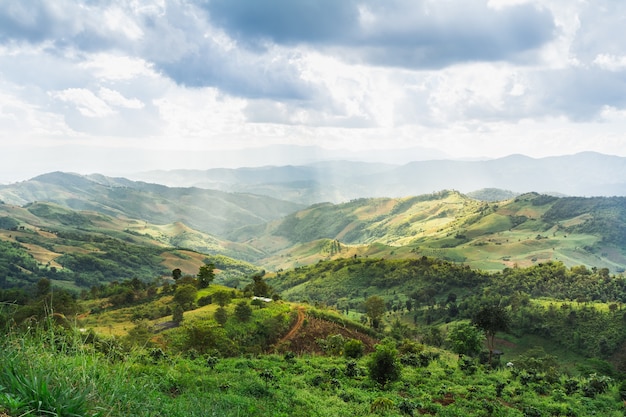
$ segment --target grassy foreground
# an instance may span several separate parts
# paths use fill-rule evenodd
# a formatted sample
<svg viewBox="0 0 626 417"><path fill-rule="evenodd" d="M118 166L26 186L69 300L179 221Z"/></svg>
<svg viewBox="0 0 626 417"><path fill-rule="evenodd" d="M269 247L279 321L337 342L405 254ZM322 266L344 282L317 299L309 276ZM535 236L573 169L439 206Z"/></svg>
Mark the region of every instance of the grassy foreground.
<svg viewBox="0 0 626 417"><path fill-rule="evenodd" d="M398 380L392 380L383 387L371 378L369 364L373 355L352 359L339 356L250 355L236 358L221 358L209 355L169 356L159 349L120 350L111 339L93 339L92 335L53 326L35 326L35 328L7 334L0 342L0 411L12 417L27 415L42 416L310 416L399 416L414 415L465 416L623 416L625 408L619 391L624 389L609 378L593 375L581 377L568 376L553 369L537 369L527 364L526 368L504 367L492 370L466 358L461 359L447 351L419 346L410 353L392 341L388 342L400 372Z"/></svg>

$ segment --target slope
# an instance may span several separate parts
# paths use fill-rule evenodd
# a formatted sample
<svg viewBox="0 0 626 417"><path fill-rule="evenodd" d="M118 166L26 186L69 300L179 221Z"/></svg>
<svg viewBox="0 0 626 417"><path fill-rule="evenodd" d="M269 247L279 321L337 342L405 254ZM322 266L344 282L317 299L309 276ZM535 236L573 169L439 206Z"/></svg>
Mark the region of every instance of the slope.
<svg viewBox="0 0 626 417"><path fill-rule="evenodd" d="M620 273L626 266L626 255L624 248L626 209L626 197L602 197L590 198L566 197L560 198L532 193L502 202L490 203L478 201L454 191L443 191L434 194L394 199L389 198L361 199L338 205L327 203L315 205L265 225L242 228L228 235L231 240L250 245L266 255L259 263L268 268L281 269L312 263L321 260L352 256L381 256L395 258L415 258L426 255L463 263L486 270L497 270L515 265L526 266L551 260L559 260L570 266L581 264L591 267L605 267Z"/></svg>
<svg viewBox="0 0 626 417"><path fill-rule="evenodd" d="M89 210L113 216L123 216L158 224L167 224L179 221L195 229L217 236L223 235L232 228L253 224L259 224L278 218L302 207L303 206L269 197L247 194L238 194L195 188L171 188L160 185L135 182L119 178L111 178L98 175L88 176L66 173L57 172L39 176L28 181L0 187L0 200L12 205L22 205L38 201L50 201L77 210Z"/></svg>

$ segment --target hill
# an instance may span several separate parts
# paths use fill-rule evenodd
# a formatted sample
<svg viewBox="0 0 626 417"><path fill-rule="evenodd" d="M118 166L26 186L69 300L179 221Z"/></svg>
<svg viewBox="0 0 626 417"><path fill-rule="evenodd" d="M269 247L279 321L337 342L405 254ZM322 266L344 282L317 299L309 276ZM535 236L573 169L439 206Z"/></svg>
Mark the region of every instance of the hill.
<svg viewBox="0 0 626 417"><path fill-rule="evenodd" d="M30 180L0 187L0 200L9 205L23 205L39 201L51 202L77 210L88 210L108 215L139 219L156 224L166 224L181 222L193 228L215 236L222 236L233 228L254 224L259 224L282 217L304 206L270 197L239 193L232 193L196 188L172 188L160 185L136 182L121 178L112 178L99 175L84 176L70 173L55 172L36 177Z"/></svg>
<svg viewBox="0 0 626 417"><path fill-rule="evenodd" d="M435 194L404 198L359 199L343 204L317 204L267 223L236 228L237 221L230 228L227 219L221 219L226 230L222 238L194 229L182 222L153 224L143 219L133 219L118 213L114 216L93 211L77 211L52 203L29 203L22 207L0 203L0 239L7 248L3 255L11 277L19 276L32 282L55 271L55 279L84 286L136 276L149 281L178 267L193 275L206 257L242 260L273 271L315 263L321 260L355 257L369 257L393 259L417 259L423 256L432 256L493 272L514 266L527 266L550 261L562 261L566 266L584 265L589 268L607 268L614 273L626 269L625 241L625 202L623 197L554 197L533 193L498 202L479 201L454 191L443 191ZM246 266L243 270L252 271L256 267ZM89 200L75 204L93 204Z"/></svg>
<svg viewBox="0 0 626 417"><path fill-rule="evenodd" d="M394 258L417 258L425 255L462 263L485 270L498 270L516 265L525 266L552 260L559 260L570 266L582 264L591 267L606 268L619 273L626 268L625 241L626 197L556 197L532 193L496 203L477 201L455 191L443 191L434 194L395 199L389 198L361 199L341 204L318 204L262 226L252 226L235 230L228 236L231 240L252 246L265 256L257 262L268 268L278 269L313 263L319 260L356 256L370 256Z"/></svg>
<svg viewBox="0 0 626 417"><path fill-rule="evenodd" d="M254 272L257 268L243 261L236 261L223 255L235 252L240 259L245 257L246 247L222 241L178 223L166 225L152 225L143 220L115 217L91 211L76 211L51 203L37 202L18 207L0 203L0 287L25 286L31 285L42 278L48 278L57 286L76 291L109 282L135 278L148 282L164 276L170 276L173 269L178 268L185 274L195 275L206 260L214 263L220 271L220 280L232 280Z"/></svg>

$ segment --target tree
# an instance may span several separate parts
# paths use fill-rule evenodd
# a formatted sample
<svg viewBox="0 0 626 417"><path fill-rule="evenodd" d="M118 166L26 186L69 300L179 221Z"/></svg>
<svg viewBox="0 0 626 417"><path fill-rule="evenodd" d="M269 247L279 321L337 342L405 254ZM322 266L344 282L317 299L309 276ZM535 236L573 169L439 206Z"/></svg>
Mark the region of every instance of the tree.
<svg viewBox="0 0 626 417"><path fill-rule="evenodd" d="M42 298L48 295L51 291L51 283L49 279L45 278L41 278L37 283L36 290L36 297L38 298Z"/></svg>
<svg viewBox="0 0 626 417"><path fill-rule="evenodd" d="M223 327L226 323L228 319L228 315L226 309L223 307L218 307L215 312L214 315L215 320Z"/></svg>
<svg viewBox="0 0 626 417"><path fill-rule="evenodd" d="M191 309L196 300L197 290L193 285L187 284L178 287L174 294L174 302L181 306L185 310Z"/></svg>
<svg viewBox="0 0 626 417"><path fill-rule="evenodd" d="M460 355L474 356L480 352L483 345L484 335L482 331L472 324L466 323L459 323L451 329L448 336L448 340L454 352Z"/></svg>
<svg viewBox="0 0 626 417"><path fill-rule="evenodd" d="M234 314L235 312L235 317L241 322L245 322L249 320L252 315L252 309L248 303L244 301L240 301L235 307Z"/></svg>
<svg viewBox="0 0 626 417"><path fill-rule="evenodd" d="M219 291L214 293L212 297L215 302L216 302L222 307L227 306L231 299L231 295L230 292L226 291Z"/></svg>
<svg viewBox="0 0 626 417"><path fill-rule="evenodd" d="M400 378L401 370L401 366L397 351L392 343L382 343L375 346L375 351L371 355L367 365L369 372L369 377L384 389L387 383L395 381Z"/></svg>
<svg viewBox="0 0 626 417"><path fill-rule="evenodd" d="M215 277L214 270L216 265L209 263L201 266L197 275L198 281L198 288L207 288L214 279Z"/></svg>
<svg viewBox="0 0 626 417"><path fill-rule="evenodd" d="M244 288L244 292L249 293L251 292L254 296L263 297L271 297L273 290L263 279L264 272L256 274L252 277L253 283L249 284Z"/></svg>
<svg viewBox="0 0 626 417"><path fill-rule="evenodd" d="M370 320L372 327L377 328L379 327L380 321L385 311L385 302L381 297L377 296L370 296L365 302L366 313Z"/></svg>
<svg viewBox="0 0 626 417"><path fill-rule="evenodd" d="M184 309L178 303L174 308L173 310L172 321L177 324L180 324L183 320Z"/></svg>
<svg viewBox="0 0 626 417"><path fill-rule="evenodd" d="M498 331L508 331L510 324L510 319L508 314L504 307L497 305L488 305L482 307L476 314L473 319L473 324L483 331L486 335L489 352L489 363L491 363L492 354L495 346L495 336Z"/></svg>
<svg viewBox="0 0 626 417"><path fill-rule="evenodd" d="M182 272L180 268L176 268L172 270L172 278L176 281L181 278L182 274Z"/></svg>

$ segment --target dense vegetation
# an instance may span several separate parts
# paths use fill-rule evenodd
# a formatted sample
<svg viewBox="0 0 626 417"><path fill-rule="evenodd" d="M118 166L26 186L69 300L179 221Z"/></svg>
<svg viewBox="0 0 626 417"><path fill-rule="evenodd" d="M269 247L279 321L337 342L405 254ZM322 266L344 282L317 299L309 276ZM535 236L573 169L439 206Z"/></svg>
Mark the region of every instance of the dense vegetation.
<svg viewBox="0 0 626 417"><path fill-rule="evenodd" d="M365 312L364 302L372 295L380 295L384 300L389 323L396 319L403 323L437 327L461 319L471 319L483 304L507 307L512 321L511 334L519 338L534 335L550 340L564 349L576 352L585 357L608 359L619 352L626 340L626 329L623 325L626 315L622 307L626 300L626 278L622 275L610 275L607 269L588 269L582 266L567 268L562 263L551 262L526 268L512 268L493 273L487 273L437 259L424 257L418 260L389 260L354 258L323 262L278 273L268 280L285 298L327 305L348 314ZM622 371L626 371L626 363L616 359L615 366Z"/></svg>
<svg viewBox="0 0 626 417"><path fill-rule="evenodd" d="M181 224L158 226L91 212L78 212L46 203L34 203L21 208L0 207L8 215L0 216L0 331L0 414L21 415L305 416L380 415L554 416L623 415L626 381L626 278L620 273L626 208L623 198L567 199L535 194L522 195L508 202L490 203L470 200L453 190L429 195L399 199L358 199L342 205L319 204L257 229L258 237L248 236L252 228L231 231L243 241L210 243L246 251L247 257L301 265L269 272L226 256L172 247L168 244L207 238ZM118 186L108 192L131 200L132 191ZM187 198L182 191L170 190L161 198ZM572 264L579 256L587 265ZM470 267L479 263L489 266L483 269ZM161 188L144 186L156 193Z"/></svg>

